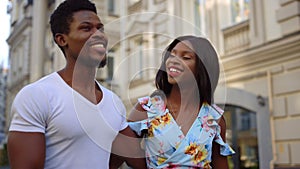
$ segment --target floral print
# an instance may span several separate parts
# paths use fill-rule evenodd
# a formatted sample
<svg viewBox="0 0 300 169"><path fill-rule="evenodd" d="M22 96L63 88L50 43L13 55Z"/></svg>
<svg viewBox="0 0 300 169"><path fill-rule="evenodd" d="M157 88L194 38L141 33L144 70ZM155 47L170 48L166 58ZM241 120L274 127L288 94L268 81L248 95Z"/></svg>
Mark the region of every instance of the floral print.
<svg viewBox="0 0 300 169"><path fill-rule="evenodd" d="M190 155L191 157L191 162L192 160L194 164L198 164L204 160L205 159L206 159L207 154L207 150L206 150L204 145L199 145L196 143L192 143L188 146L187 146L184 153Z"/></svg>
<svg viewBox="0 0 300 169"><path fill-rule="evenodd" d="M152 133L156 132L159 133L161 128L162 128L167 125L171 123L171 118L172 118L170 114L168 113L166 114L165 114L159 117L157 117L153 119L149 122L150 124L148 128L148 137L152 137L155 135Z"/></svg>
<svg viewBox="0 0 300 169"><path fill-rule="evenodd" d="M214 141L220 145L220 154L226 156L234 154L234 152L228 144L224 143L220 135L220 127L217 122L224 112L215 105L210 105L206 103L203 104L196 119L185 136L165 105L164 99L160 98L160 96L154 96L152 97L145 97L138 99L139 102L143 108L147 111L148 119L135 122L130 122L129 125L137 134L141 134L141 131L146 129L148 131L145 137L145 148L148 168L169 168L194 168L211 169L210 165L212 152L212 144Z"/></svg>

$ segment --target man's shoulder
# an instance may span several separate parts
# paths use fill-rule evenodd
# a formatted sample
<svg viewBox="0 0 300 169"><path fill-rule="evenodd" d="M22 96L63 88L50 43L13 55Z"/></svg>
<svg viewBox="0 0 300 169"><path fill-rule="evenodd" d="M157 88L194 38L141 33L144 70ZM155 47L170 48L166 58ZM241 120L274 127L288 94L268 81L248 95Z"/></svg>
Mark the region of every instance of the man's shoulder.
<svg viewBox="0 0 300 169"><path fill-rule="evenodd" d="M104 96L104 100L107 101L111 102L112 101L114 102L112 103L122 106L124 106L120 96L112 90L108 89L110 88L105 87L99 83L98 84L102 91Z"/></svg>
<svg viewBox="0 0 300 169"><path fill-rule="evenodd" d="M20 91L20 93L30 93L34 94L35 93L39 93L42 89L46 89L46 86L51 86L51 81L53 81L55 77L55 74L53 73L50 74L45 76L41 78L34 82L28 84L23 87Z"/></svg>
<svg viewBox="0 0 300 169"><path fill-rule="evenodd" d="M55 72L49 74L44 76L35 82L32 83L34 84L37 83L35 84L43 83L55 80L58 78L58 74Z"/></svg>
<svg viewBox="0 0 300 169"><path fill-rule="evenodd" d="M117 95L112 89L108 89L110 88L104 86L97 81L96 81L100 89L102 90L103 94L107 94L112 95L118 96Z"/></svg>

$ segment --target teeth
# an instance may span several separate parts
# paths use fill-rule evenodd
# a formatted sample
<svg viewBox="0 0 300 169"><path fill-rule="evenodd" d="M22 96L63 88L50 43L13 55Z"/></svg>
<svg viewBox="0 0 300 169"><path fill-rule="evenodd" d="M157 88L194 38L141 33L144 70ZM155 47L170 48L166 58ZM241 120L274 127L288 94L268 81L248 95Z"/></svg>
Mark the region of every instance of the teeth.
<svg viewBox="0 0 300 169"><path fill-rule="evenodd" d="M175 72L179 73L180 71L174 68L170 68L170 70L169 68L170 72Z"/></svg>
<svg viewBox="0 0 300 169"><path fill-rule="evenodd" d="M102 44L96 44L91 46L93 47L91 48L104 48L104 45Z"/></svg>

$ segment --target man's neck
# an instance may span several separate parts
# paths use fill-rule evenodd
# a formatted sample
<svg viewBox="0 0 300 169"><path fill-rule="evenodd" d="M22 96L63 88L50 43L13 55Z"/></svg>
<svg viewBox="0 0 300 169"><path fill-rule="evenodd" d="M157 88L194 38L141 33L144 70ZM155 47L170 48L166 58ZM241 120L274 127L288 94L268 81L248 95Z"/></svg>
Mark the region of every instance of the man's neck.
<svg viewBox="0 0 300 169"><path fill-rule="evenodd" d="M102 94L101 90L97 84L96 85L95 76L95 71L84 69L78 70L80 69L69 69L65 68L57 72L67 84L72 88L79 93L84 97L93 103L96 104L100 102L102 98Z"/></svg>

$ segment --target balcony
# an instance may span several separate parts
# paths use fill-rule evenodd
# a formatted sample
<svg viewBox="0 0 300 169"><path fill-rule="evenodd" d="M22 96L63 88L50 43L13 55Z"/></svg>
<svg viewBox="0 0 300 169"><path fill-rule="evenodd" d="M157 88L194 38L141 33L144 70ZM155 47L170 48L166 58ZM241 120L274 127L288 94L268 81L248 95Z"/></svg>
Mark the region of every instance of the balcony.
<svg viewBox="0 0 300 169"><path fill-rule="evenodd" d="M137 13L141 12L143 3L142 4L142 0L140 0L130 5L128 9L130 15L131 14Z"/></svg>
<svg viewBox="0 0 300 169"><path fill-rule="evenodd" d="M225 28L222 30L224 39L224 48L225 56L242 51L249 48L250 44L250 40L249 35L250 35L249 30L249 20L244 20L246 21L239 22L239 23L229 27Z"/></svg>

